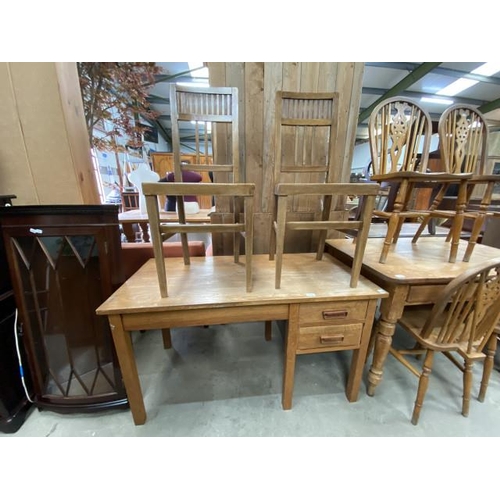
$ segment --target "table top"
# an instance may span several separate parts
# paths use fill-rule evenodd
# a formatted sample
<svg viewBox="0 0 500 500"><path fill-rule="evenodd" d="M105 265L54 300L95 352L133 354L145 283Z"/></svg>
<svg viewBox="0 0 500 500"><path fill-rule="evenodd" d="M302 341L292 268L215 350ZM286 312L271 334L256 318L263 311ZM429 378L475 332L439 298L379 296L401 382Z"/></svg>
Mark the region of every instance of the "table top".
<svg viewBox="0 0 500 500"><path fill-rule="evenodd" d="M233 256L218 256L192 257L190 266L184 265L182 258L169 258L165 260L169 297L161 298L154 259L148 261L96 310L100 315L202 308L218 308L228 306L244 306L268 304L283 304L337 300L375 299L388 297L387 292L361 276L357 288L349 288L350 269L326 253L321 261L315 260L315 254L284 254L281 289L274 289L275 261L270 261L268 255L254 255L252 260L253 288L252 292L246 292L245 260L243 255L239 264L234 263Z"/></svg>
<svg viewBox="0 0 500 500"><path fill-rule="evenodd" d="M363 268L388 282L417 284L422 283L446 283L468 269L472 265L478 264L488 260L500 257L500 249L476 243L470 262L463 262L462 259L467 245L466 241L460 240L457 260L454 264L448 262L450 243L447 243L443 237L428 237L418 239L416 244L411 242L411 238L400 238L397 243L392 245L385 264L380 264L379 260L384 240L380 238L368 238L363 260ZM355 246L351 240L343 239L328 239L326 243L333 255L342 259L341 255L353 258Z"/></svg>
<svg viewBox="0 0 500 500"><path fill-rule="evenodd" d="M120 222L133 223L148 222L148 217L147 213L141 213L139 209L131 210L119 213L118 218ZM197 214L186 214L186 222L210 222L210 217L209 213L212 212L212 209L201 209ZM159 211L160 221L171 222L178 222L178 216L177 212L169 212L161 210Z"/></svg>

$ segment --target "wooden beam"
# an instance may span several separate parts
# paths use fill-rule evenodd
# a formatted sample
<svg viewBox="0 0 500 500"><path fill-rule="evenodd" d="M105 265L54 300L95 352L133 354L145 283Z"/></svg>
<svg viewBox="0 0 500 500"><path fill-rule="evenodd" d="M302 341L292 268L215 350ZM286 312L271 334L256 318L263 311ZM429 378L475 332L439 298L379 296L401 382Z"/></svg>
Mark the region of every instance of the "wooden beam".
<svg viewBox="0 0 500 500"><path fill-rule="evenodd" d="M479 112L486 113L499 108L500 106L500 98L496 99L483 105L478 108Z"/></svg>
<svg viewBox="0 0 500 500"><path fill-rule="evenodd" d="M401 92L405 90L442 63L438 62L434 62L430 63L426 62L421 64L414 70L378 99L361 113L359 114L358 123L361 123L369 117L373 109L382 101L390 97L397 96Z"/></svg>

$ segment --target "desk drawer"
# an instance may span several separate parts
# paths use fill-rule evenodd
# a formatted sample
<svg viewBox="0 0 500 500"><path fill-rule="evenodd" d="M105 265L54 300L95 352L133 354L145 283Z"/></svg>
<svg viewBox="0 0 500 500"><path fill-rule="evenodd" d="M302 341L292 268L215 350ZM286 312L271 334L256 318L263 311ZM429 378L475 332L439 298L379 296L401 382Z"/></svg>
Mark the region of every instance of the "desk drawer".
<svg viewBox="0 0 500 500"><path fill-rule="evenodd" d="M336 323L356 320L363 321L366 317L368 303L365 299L361 301L329 302L308 303L300 305L299 316L299 325L329 323Z"/></svg>
<svg viewBox="0 0 500 500"><path fill-rule="evenodd" d="M355 323L357 324L300 327L297 348L298 350L319 348L324 349L332 348L336 350L357 348L360 345L361 335L363 328L363 323Z"/></svg>

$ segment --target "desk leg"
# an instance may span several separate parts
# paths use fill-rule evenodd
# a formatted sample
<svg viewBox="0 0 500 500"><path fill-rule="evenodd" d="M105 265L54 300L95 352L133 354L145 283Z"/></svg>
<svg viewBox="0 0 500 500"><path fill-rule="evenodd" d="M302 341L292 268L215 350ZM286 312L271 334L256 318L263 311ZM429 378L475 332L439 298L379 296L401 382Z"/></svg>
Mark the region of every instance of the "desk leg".
<svg viewBox="0 0 500 500"><path fill-rule="evenodd" d="M294 383L294 374L298 339L299 317L299 304L290 304L289 309L289 314L285 347L284 374L283 382L282 405L283 409L286 410L291 409Z"/></svg>
<svg viewBox="0 0 500 500"><path fill-rule="evenodd" d="M140 425L144 424L146 420L146 413L139 379L131 340L130 333L123 329L122 319L120 315L109 315L109 321L114 343L124 382L125 388L133 418L135 424Z"/></svg>
<svg viewBox="0 0 500 500"><path fill-rule="evenodd" d="M375 299L368 302L368 308L366 317L369 318L365 323L362 334L361 343L359 349L353 351L351 365L346 390L346 395L349 402L353 402L357 401L364 367L366 359L370 338L377 302Z"/></svg>
<svg viewBox="0 0 500 500"><path fill-rule="evenodd" d="M373 396L376 388L382 379L383 367L390 348L398 319L402 316L409 288L408 284L407 285L395 286L392 290L388 290L390 295L387 299L383 299L381 303L381 315L375 326L375 342L373 360L368 375L368 385L367 392L369 396Z"/></svg>
<svg viewBox="0 0 500 500"><path fill-rule="evenodd" d="M268 321L265 321L265 340L267 341L271 341L272 339L272 321Z"/></svg>
<svg viewBox="0 0 500 500"><path fill-rule="evenodd" d="M162 330L161 328L164 349L168 349L172 348L171 333L170 328L163 328Z"/></svg>

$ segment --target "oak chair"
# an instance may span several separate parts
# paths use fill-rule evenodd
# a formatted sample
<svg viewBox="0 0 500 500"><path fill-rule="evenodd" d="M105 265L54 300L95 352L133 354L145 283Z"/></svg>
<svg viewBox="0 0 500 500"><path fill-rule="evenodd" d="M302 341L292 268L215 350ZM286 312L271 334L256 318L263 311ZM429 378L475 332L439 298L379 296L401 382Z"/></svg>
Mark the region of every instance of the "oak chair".
<svg viewBox="0 0 500 500"><path fill-rule="evenodd" d="M487 156L488 127L482 113L470 106L462 104L456 104L446 109L441 116L438 127L441 158L445 165L446 170L454 174L471 174L472 177L460 185L456 202L453 210L439 210L439 204L444 196L444 192L440 192L432 204L430 212L424 219L413 240L415 243L422 232L422 226L432 217L452 219L453 223L446 241L452 240L458 247L458 242L465 219L469 218L474 220L468 245L463 258L465 262L469 261L483 225L487 216L495 183L500 182L500 176L495 174L485 175L485 164ZM478 210L471 211L466 208L477 185L484 184L485 188Z"/></svg>
<svg viewBox="0 0 500 500"><path fill-rule="evenodd" d="M407 307L397 323L416 340L416 346L411 349L397 349L391 346L390 353L408 369L420 379L412 417L412 424L417 425L429 381L435 352L441 352L457 367L463 372L463 392L462 415L468 416L472 383L472 366L475 361L484 361L483 373L478 400L484 401L490 375L493 368L497 339L493 332L500 315L500 258L496 258L472 267L450 282L437 297L434 305ZM405 357L410 356L418 356L425 354L422 370L419 369Z"/></svg>
<svg viewBox="0 0 500 500"><path fill-rule="evenodd" d="M356 245L351 272L350 286L356 288L361 270L362 261L370 227L373 210L380 186L376 183L312 183L308 184L278 184L275 189L277 201L273 220L270 245L270 260L274 259L276 253L275 276L275 288L280 288L285 236L287 230L320 230L316 256L316 260L321 260L323 256L326 237L329 230L336 230L355 234L354 242ZM306 221L287 221L287 215L288 197L299 194L312 195L320 198L323 208L320 220ZM361 212L356 220L331 220L331 212L333 197L346 197L351 196L360 198Z"/></svg>
<svg viewBox="0 0 500 500"><path fill-rule="evenodd" d="M404 221L409 218L423 218L436 207L431 206L427 209L412 209L412 201L415 189L441 187L437 198L443 197L449 185L458 184L464 189L466 180L472 174L452 173L446 170L439 172L427 172L432 125L429 114L414 101L401 97L393 97L383 101L374 108L369 119L369 139L373 173L371 180L381 183L386 182L391 184L396 191L393 207L390 211L382 210L374 210L374 216L388 219L388 227L380 259L380 263L385 263L392 243L397 242ZM455 262L459 239L454 233L449 262ZM422 231L428 220L424 219L421 229Z"/></svg>
<svg viewBox="0 0 500 500"><path fill-rule="evenodd" d="M148 215L161 296L168 297L166 270L162 250L162 242L174 233L179 233L187 237L187 233L228 232L235 233L237 236L234 248L234 262L239 263L240 233L244 232L245 242L246 289L249 293L252 288L253 222L255 184L201 183L173 182L175 183L142 183L143 192L145 196ZM161 223L159 216L159 203L158 196L175 196L180 199L187 195L204 196L218 196L244 200L243 207L243 221L227 222L218 224L188 223L179 219L179 223ZM185 258L185 253L183 247L184 262L187 266L191 260Z"/></svg>

